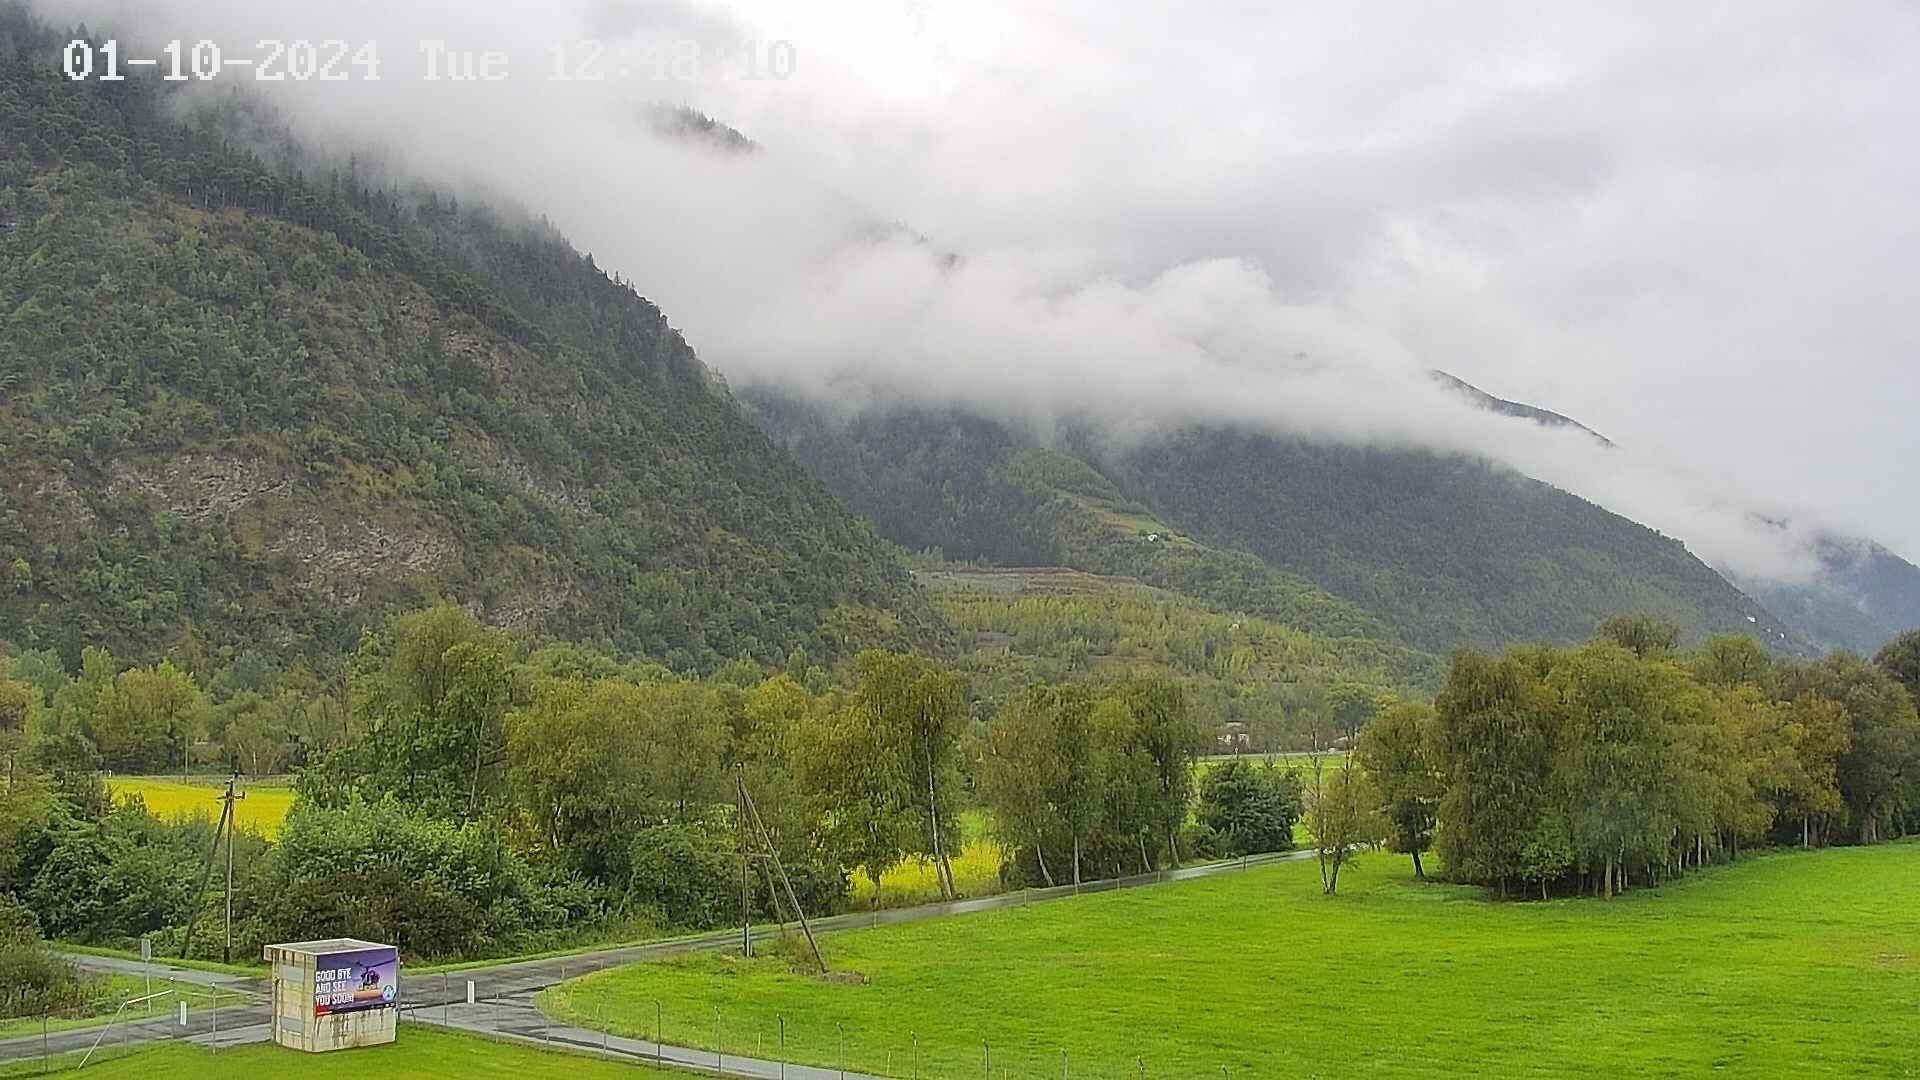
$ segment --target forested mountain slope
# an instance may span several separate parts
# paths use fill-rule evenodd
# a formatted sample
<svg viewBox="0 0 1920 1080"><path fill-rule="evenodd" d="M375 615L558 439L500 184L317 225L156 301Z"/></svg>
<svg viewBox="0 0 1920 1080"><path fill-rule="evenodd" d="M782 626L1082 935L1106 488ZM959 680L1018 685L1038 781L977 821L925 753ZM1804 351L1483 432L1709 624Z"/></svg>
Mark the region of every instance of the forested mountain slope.
<svg viewBox="0 0 1920 1080"><path fill-rule="evenodd" d="M1520 641L1578 642L1606 616L1642 610L1673 620L1696 639L1715 633L1750 633L1776 648L1800 649L1804 644L1780 621L1671 539L1552 486L1482 462L1428 452L1334 446L1224 430L1187 431L1130 453L1115 474L1144 501L1204 537L1232 543L1376 612L1416 643L1438 650L1462 643L1485 647Z"/></svg>
<svg viewBox="0 0 1920 1080"><path fill-rule="evenodd" d="M852 507L874 518L882 533L907 546L1005 565L1064 565L1104 574L1120 574L1320 634L1402 641L1427 651L1532 640L1579 642L1607 615L1646 610L1673 619L1695 637L1720 632L1752 633L1788 650L1803 648L1799 637L1673 540L1548 485L1479 462L1419 452L1320 445L1221 429L1192 429L1123 450L1098 450L1096 440L1068 432L1045 451L1015 426L966 414L897 410L840 421L779 394L761 391L745 395L764 424Z"/></svg>
<svg viewBox="0 0 1920 1080"><path fill-rule="evenodd" d="M444 200L368 189L353 175L298 181L228 144L208 125L169 121L157 80L73 83L57 74L54 37L0 5L0 461L0 640L73 652L88 642L144 657L178 646L183 638L340 654L374 616L437 594L474 606L494 621L648 655L687 670L741 655L777 662L796 646L830 657L867 643L921 644L939 636L938 619L887 547L748 420L656 308L552 235Z"/></svg>

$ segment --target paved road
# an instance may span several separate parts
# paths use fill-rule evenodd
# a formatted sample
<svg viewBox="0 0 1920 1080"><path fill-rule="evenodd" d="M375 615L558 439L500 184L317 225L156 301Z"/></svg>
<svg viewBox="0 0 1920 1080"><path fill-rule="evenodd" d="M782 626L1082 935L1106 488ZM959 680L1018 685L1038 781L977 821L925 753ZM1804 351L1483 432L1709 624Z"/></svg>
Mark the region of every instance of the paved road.
<svg viewBox="0 0 1920 1080"><path fill-rule="evenodd" d="M265 986L265 977L212 972L169 965L165 960L158 958L148 964L136 959L100 956L83 953L65 953L65 958L79 966L94 972L136 976L150 975L155 986L163 987L168 981L229 990L260 992Z"/></svg>
<svg viewBox="0 0 1920 1080"><path fill-rule="evenodd" d="M111 1028L95 1027L28 1035L0 1041L0 1064L86 1051L97 1046L102 1053L115 1053L138 1043L185 1038L206 1045L228 1046L261 1041L271 1037L266 1025L271 1015L259 998L222 994L217 1012L209 996L189 989L155 1000L152 1013L139 1012L134 1019L115 1024ZM179 1025L178 1004L181 996L188 1001L188 1025Z"/></svg>
<svg viewBox="0 0 1920 1080"><path fill-rule="evenodd" d="M587 973L738 944L739 930L664 942L600 950L548 959L507 962L454 972L402 976L402 999L408 1019L516 1040L549 1042L557 1049L592 1049L613 1058L657 1060L716 1071L713 1052L644 1043L571 1027L552 1027L532 1004L534 993ZM817 934L924 921L1093 894L1192 880L1314 857L1309 850L1201 865L1131 877L1003 894L985 898L829 917L812 923ZM217 988L222 995L217 1043L222 1046L270 1038L265 980L182 969L167 969L169 975L191 985L190 1026L182 1031L174 1015L115 1028L110 1041L116 1043L187 1037L204 1044L213 1040L213 1019L204 988ZM84 1049L99 1037L98 1029L66 1032L0 1041L0 1063ZM718 1064L723 1074L751 1078L788 1077L792 1080L821 1080L840 1076L839 1070L814 1070L768 1061L728 1058ZM141 962L82 954L66 954L76 965L95 971L139 974ZM755 942L779 936L777 926L754 927ZM472 982L477 1004L467 1005L468 983ZM848 1080L873 1080L847 1073Z"/></svg>

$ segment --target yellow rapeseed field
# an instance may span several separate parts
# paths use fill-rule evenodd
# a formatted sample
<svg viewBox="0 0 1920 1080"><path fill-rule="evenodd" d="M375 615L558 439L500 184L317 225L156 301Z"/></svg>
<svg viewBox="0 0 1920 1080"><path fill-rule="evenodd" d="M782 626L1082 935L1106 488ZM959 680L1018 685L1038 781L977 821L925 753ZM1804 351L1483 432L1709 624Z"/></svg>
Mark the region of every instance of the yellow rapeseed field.
<svg viewBox="0 0 1920 1080"><path fill-rule="evenodd" d="M115 777L108 780L109 791L117 799L136 794L143 799L148 810L158 817L169 820L189 819L199 814L217 820L225 782L183 782L178 779L143 777ZM293 804L295 794L290 788L267 785L252 786L243 781L239 790L245 797L236 804L236 816L240 827L271 839L276 837Z"/></svg>

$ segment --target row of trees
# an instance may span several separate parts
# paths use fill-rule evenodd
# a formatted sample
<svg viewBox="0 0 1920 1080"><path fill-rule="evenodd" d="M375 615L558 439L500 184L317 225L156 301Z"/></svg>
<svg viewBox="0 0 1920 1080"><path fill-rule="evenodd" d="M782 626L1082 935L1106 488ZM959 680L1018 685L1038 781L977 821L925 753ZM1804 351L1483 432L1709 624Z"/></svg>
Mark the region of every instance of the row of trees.
<svg viewBox="0 0 1920 1080"><path fill-rule="evenodd" d="M1691 656L1676 653L1677 629L1648 619L1610 620L1594 643L1574 650L1524 646L1496 656L1462 652L1434 706L1396 705L1368 725L1356 756L1378 814L1374 830L1420 864L1420 853L1436 848L1452 877L1495 887L1504 895L1516 886L1609 896L1634 884L1655 882L1762 843L1874 842L1920 830L1920 634L1890 645L1873 664L1844 652L1815 661L1776 660L1747 638L1719 637Z"/></svg>
<svg viewBox="0 0 1920 1080"><path fill-rule="evenodd" d="M300 802L275 843L243 834L237 855L237 948L295 932L395 939L417 956L475 956L650 926L709 926L740 917L742 851L762 846L739 809L749 794L801 902L810 912L844 907L856 869L876 880L901 858L925 857L949 897L962 811L981 807L1013 856L1006 873L1042 885L1148 870L1189 858L1284 850L1303 816L1319 848L1329 893L1354 853L1379 842L1420 857L1437 849L1448 876L1510 890L1613 893L1764 842L1870 841L1920 828L1919 638L1896 643L1874 665L1843 654L1815 662L1776 661L1747 640L1724 639L1682 656L1659 623L1618 624L1589 647L1461 655L1436 705L1390 702L1366 727L1352 756L1299 772L1238 762L1197 766L1204 738L1178 685L1154 679L1028 688L988 715L972 715L961 678L927 659L879 651L859 655L841 687L800 653L773 675L743 664L699 682L568 645L528 651L450 606L405 615L363 641L346 686L342 737L299 774ZM7 764L0 810L0 891L52 936L114 942L153 932L166 949L206 898L195 891L212 824L157 822L135 801L112 806L100 782L99 722L77 703L83 686L120 688L128 673L53 677L16 658L0 670L0 755ZM778 913L771 873L751 859L748 902L758 915ZM210 697L238 697L225 677Z"/></svg>
<svg viewBox="0 0 1920 1080"><path fill-rule="evenodd" d="M244 652L225 664L166 660L151 666L129 667L104 648L86 648L81 654L78 673L70 676L57 653L34 649L6 659L0 675L0 709L24 734L36 738L78 736L89 742L106 770L128 774L152 774L222 767L255 775L274 775L302 762L309 749L329 746L345 735L345 704L338 689L302 666L288 671L255 652Z"/></svg>
<svg viewBox="0 0 1920 1080"><path fill-rule="evenodd" d="M1177 683L1142 677L1099 687L1038 687L1015 697L994 717L974 718L962 678L928 659L874 650L857 656L840 687L801 652L773 675L743 663L700 681L564 644L530 651L451 605L406 615L364 638L343 688L334 736L302 745L314 758L298 775L299 805L274 844L244 836L238 861L240 948L283 932L356 934L398 940L420 955L468 955L547 943L554 935L611 922L702 926L739 917L740 851L762 845L744 834L740 794L749 792L803 904L815 912L845 906L852 871L876 880L903 858L928 859L946 896L957 896L951 865L963 810L981 806L1014 856L1008 872L1048 883L1153 869L1184 857L1276 849L1289 844L1301 797L1287 776L1234 763L1208 773L1196 800L1195 759L1208 742ZM49 933L104 942L153 933L169 944L199 901L191 882L213 839L207 822L175 826L106 799L98 774L115 728L100 719L149 672L118 670L106 653L92 652L74 678L35 657L15 657L0 674L0 714L16 797L0 888L37 912ZM205 692L184 666L151 668L181 689L173 742L208 747L206 720L241 702L291 693L286 675L253 680L222 669ZM771 876L758 871L749 899L758 914L776 910ZM311 712L334 705L324 694L308 701Z"/></svg>

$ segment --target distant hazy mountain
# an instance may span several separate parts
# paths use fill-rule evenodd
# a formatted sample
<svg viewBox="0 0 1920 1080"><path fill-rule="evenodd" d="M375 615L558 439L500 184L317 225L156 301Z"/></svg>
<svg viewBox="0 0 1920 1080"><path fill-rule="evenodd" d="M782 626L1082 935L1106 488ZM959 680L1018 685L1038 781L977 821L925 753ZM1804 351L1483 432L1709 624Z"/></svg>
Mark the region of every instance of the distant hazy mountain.
<svg viewBox="0 0 1920 1080"><path fill-rule="evenodd" d="M1817 541L1817 554L1826 572L1820 580L1806 584L1782 584L1753 579L1741 580L1744 589L1812 640L1824 648L1848 648L1869 657L1896 636L1920 626L1920 568L1872 541L1829 537Z"/></svg>
<svg viewBox="0 0 1920 1080"><path fill-rule="evenodd" d="M1827 534L1816 539L1814 553L1824 571L1816 581L1788 584L1729 573L1728 577L1808 641L1823 649L1847 648L1869 656L1897 635L1920 626L1920 568L1871 540ZM1435 378L1486 409L1553 427L1571 427L1585 432L1609 446L1615 444L1590 428L1558 413L1498 398L1447 373L1435 371Z"/></svg>

